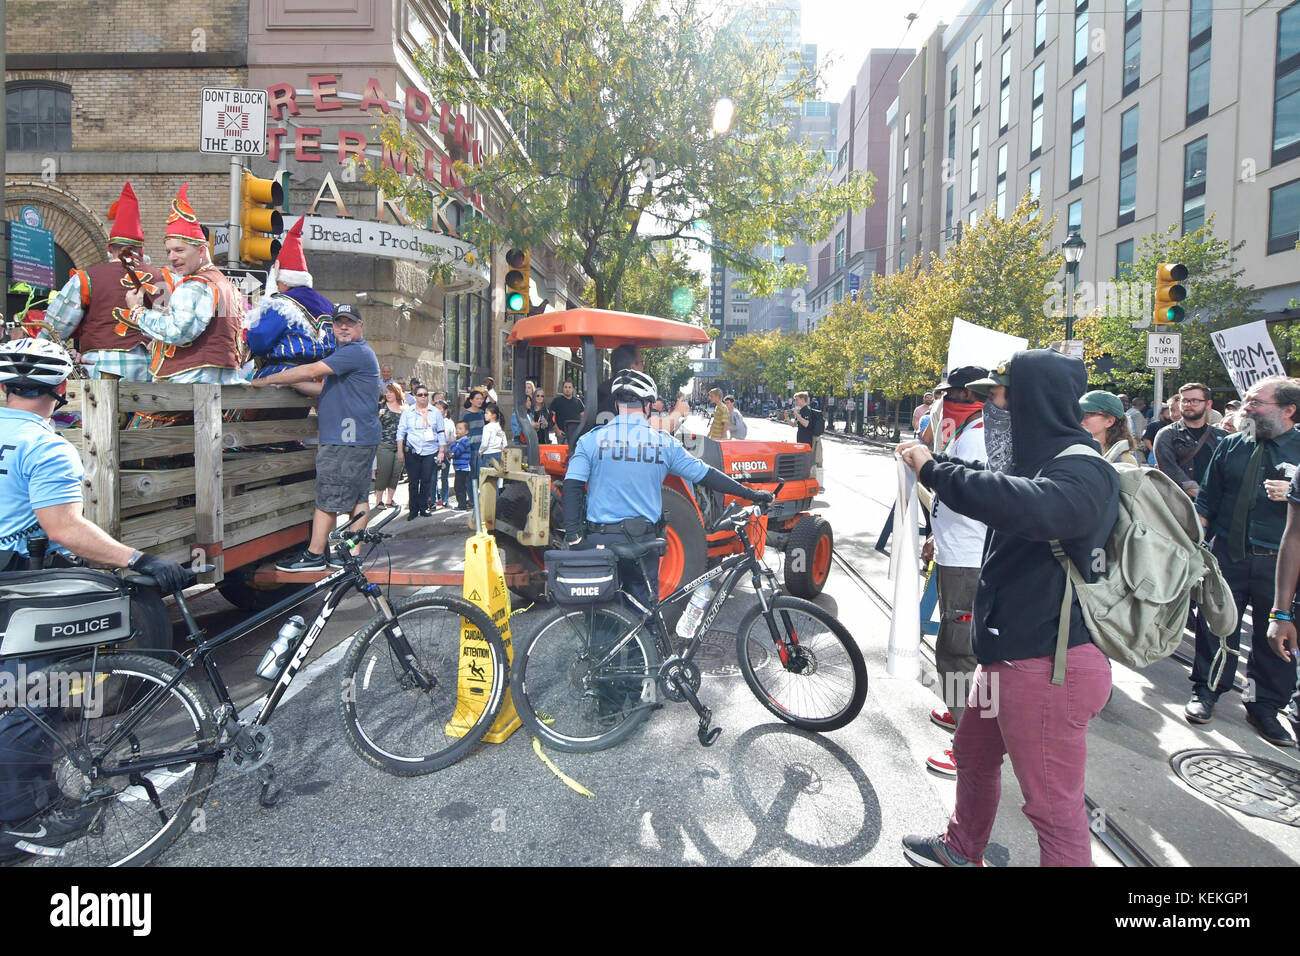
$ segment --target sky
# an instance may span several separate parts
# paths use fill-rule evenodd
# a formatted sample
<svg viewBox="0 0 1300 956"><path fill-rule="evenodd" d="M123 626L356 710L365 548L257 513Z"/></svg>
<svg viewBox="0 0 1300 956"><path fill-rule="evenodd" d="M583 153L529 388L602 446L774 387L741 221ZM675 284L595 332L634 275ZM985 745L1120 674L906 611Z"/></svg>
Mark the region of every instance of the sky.
<svg viewBox="0 0 1300 956"><path fill-rule="evenodd" d="M951 25L967 0L803 0L802 25L803 43L816 43L819 63L823 64L828 85L823 95L824 100L837 103L846 97L868 52L872 49L920 48L940 21ZM909 13L919 14L910 25L906 18Z"/></svg>

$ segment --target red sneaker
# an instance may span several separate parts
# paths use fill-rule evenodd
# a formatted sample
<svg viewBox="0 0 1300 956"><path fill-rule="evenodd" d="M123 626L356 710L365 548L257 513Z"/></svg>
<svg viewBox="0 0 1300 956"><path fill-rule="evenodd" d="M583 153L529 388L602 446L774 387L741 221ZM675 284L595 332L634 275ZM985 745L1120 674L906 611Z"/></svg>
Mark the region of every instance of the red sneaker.
<svg viewBox="0 0 1300 956"><path fill-rule="evenodd" d="M942 756L931 756L926 759L926 765L929 770L943 776L953 777L957 776L957 768L953 750L944 750Z"/></svg>
<svg viewBox="0 0 1300 956"><path fill-rule="evenodd" d="M951 733L955 733L957 727L956 722L949 711L945 709L942 713L935 709L930 712L930 718L933 723Z"/></svg>

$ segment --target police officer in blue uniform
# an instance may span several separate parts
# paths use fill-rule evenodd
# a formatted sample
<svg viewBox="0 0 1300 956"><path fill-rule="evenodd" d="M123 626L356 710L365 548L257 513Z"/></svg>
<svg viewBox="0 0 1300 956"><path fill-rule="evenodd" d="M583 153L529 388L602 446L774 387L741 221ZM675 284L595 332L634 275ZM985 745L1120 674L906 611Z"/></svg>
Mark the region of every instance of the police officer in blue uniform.
<svg viewBox="0 0 1300 956"><path fill-rule="evenodd" d="M664 528L661 487L669 472L712 490L758 502L772 502L772 493L743 486L690 454L674 436L651 427L646 417L648 407L657 400L657 388L652 378L640 370L629 368L617 372L610 385L617 412L615 419L581 437L570 460L563 486L563 501L566 520L566 542L571 549L633 544L646 560L620 558L619 569L624 591L646 607L658 596L658 557L649 553Z"/></svg>
<svg viewBox="0 0 1300 956"><path fill-rule="evenodd" d="M0 383L7 394L7 407L0 408L0 570L22 570L26 568L31 538L48 536L61 556L70 554L151 575L169 592L185 584L190 576L178 563L136 551L118 542L82 515L82 464L74 447L50 427L50 416L65 401L59 393L74 365L64 350L43 338L0 343ZM0 715L0 862L59 847L85 832L98 812L96 805L83 806L64 794L53 778L53 742L23 711L11 710ZM32 674L50 659L40 658L24 662ZM16 680L16 664L0 660L0 668ZM37 716L49 717L47 708L36 708Z"/></svg>

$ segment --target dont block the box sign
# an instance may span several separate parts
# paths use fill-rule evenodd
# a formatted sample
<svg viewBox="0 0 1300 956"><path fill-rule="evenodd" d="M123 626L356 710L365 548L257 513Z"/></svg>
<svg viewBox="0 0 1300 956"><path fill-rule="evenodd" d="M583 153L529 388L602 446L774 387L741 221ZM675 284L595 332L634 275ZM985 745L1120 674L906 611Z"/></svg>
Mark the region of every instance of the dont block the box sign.
<svg viewBox="0 0 1300 956"><path fill-rule="evenodd" d="M267 92L262 90L204 88L202 92L200 140L200 152L207 153L250 155L263 155L266 150L266 122Z"/></svg>

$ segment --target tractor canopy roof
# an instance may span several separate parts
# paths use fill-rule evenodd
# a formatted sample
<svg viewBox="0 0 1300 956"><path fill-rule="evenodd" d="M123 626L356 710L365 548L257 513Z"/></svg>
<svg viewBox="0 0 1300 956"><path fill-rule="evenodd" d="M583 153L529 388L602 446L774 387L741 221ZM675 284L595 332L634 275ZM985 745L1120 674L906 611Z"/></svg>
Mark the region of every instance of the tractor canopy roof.
<svg viewBox="0 0 1300 956"><path fill-rule="evenodd" d="M637 314L589 308L577 308L521 318L515 324L507 341L512 344L523 343L537 347L580 348L584 337L591 337L596 348L611 349L627 343L646 348L708 343L709 339L703 328L682 322Z"/></svg>

